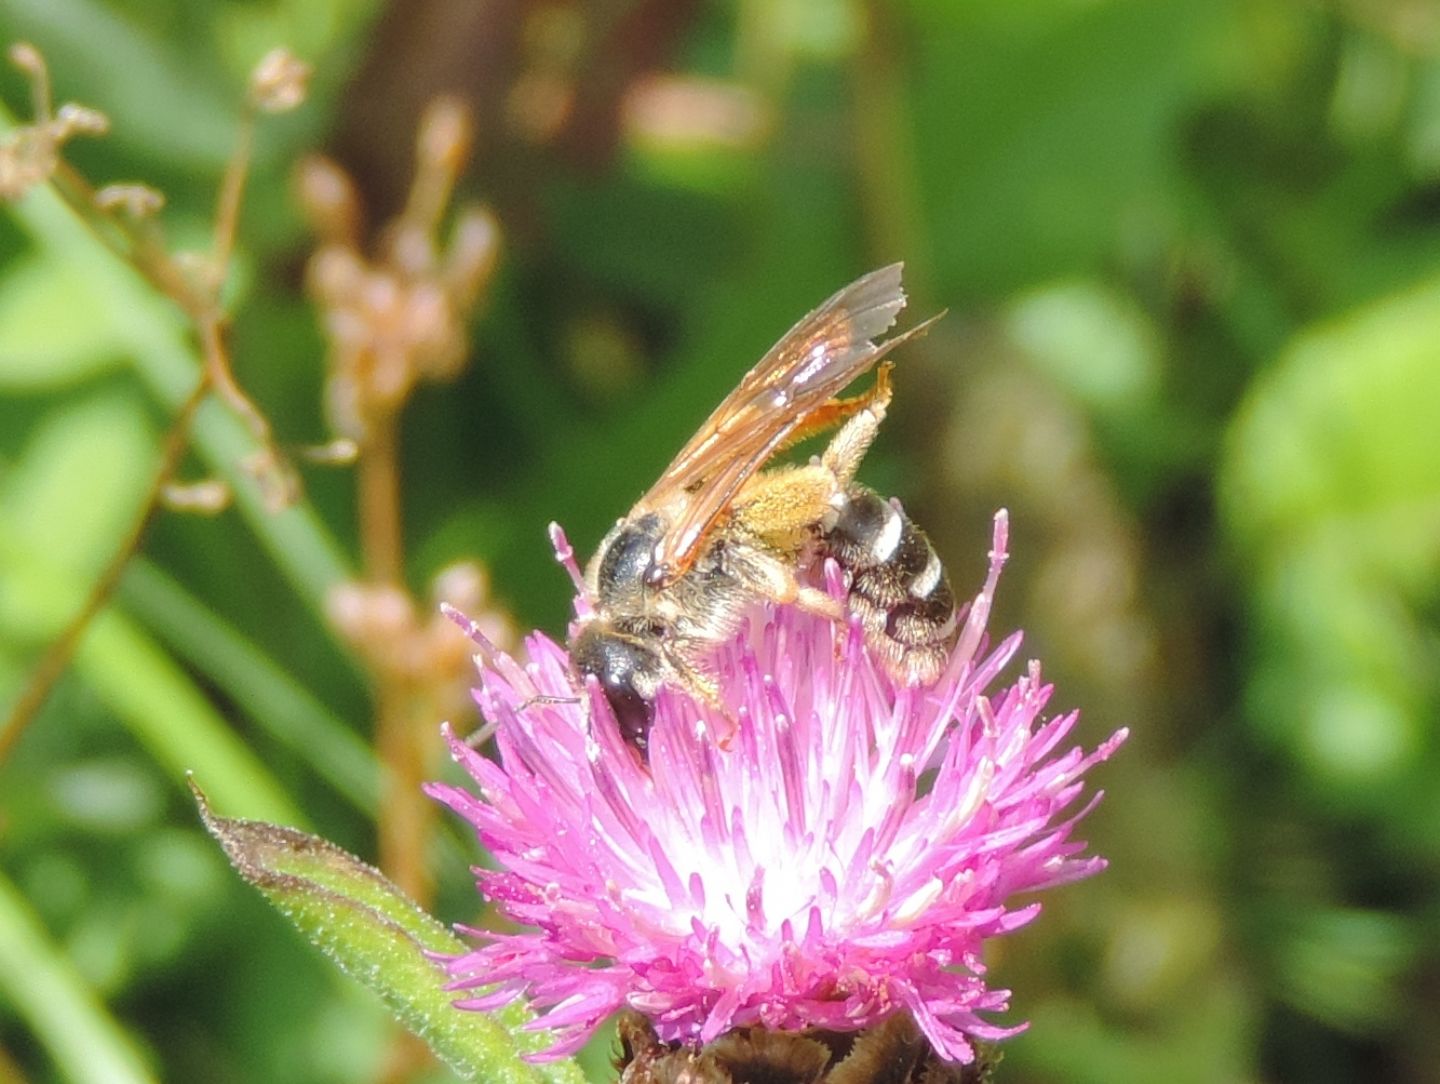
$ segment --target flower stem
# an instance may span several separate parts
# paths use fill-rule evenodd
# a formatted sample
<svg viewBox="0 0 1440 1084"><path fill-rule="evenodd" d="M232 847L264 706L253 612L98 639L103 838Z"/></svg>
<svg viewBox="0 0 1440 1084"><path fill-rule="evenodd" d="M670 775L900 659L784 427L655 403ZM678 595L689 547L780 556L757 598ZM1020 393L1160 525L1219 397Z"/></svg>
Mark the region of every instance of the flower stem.
<svg viewBox="0 0 1440 1084"><path fill-rule="evenodd" d="M38 714L58 680L68 668L83 636L93 620L110 600L131 560L139 550L147 529L161 505L166 487L173 478L188 446L191 421L209 390L209 382L203 376L182 406L165 437L159 461L139 513L81 607L47 648L38 663L31 671L0 732L0 763L4 762L28 726Z"/></svg>
<svg viewBox="0 0 1440 1084"><path fill-rule="evenodd" d="M380 665L372 667L376 704L375 743L378 757L387 768L378 815L378 847L381 866L402 891L423 905L428 902L432 885L425 861L428 830L433 814L419 787L426 777L423 739L431 719L422 712L428 700L422 684L411 679L404 666ZM358 464L360 538L365 576L372 586L405 588L397 416L393 412L377 411L370 417Z"/></svg>
<svg viewBox="0 0 1440 1084"><path fill-rule="evenodd" d="M96 238L136 269L153 286L180 305L193 324L201 345L203 365L197 382L179 406L162 445L160 458L139 513L79 610L41 656L0 730L0 764L5 760L68 667L86 630L111 599L175 478L188 448L195 414L213 390L240 416L262 447L266 476L287 481L271 489L287 504L293 495L267 420L235 382L224 340L227 319L218 297L232 253L257 119L253 107L243 112L218 199L208 284L197 284L163 245L157 227L149 220L131 222L102 202L84 176L60 159L49 179L54 190ZM35 85L37 115L49 117L49 89L42 64Z"/></svg>

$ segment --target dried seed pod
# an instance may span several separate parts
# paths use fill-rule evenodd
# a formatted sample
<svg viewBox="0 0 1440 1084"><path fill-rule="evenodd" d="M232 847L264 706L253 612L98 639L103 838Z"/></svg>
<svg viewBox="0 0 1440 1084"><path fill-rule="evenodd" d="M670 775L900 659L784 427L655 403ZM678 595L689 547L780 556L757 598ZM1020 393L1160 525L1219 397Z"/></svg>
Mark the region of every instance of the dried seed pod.
<svg viewBox="0 0 1440 1084"><path fill-rule="evenodd" d="M882 1023L859 1033L773 1031L758 1027L736 1029L697 1050L682 1044L661 1043L647 1019L637 1012L622 1012L617 1025L620 1050L615 1062L621 1084L988 1084L998 1058L985 1046L977 1046L975 1060L965 1065L941 1060L908 1015L900 1012Z"/></svg>

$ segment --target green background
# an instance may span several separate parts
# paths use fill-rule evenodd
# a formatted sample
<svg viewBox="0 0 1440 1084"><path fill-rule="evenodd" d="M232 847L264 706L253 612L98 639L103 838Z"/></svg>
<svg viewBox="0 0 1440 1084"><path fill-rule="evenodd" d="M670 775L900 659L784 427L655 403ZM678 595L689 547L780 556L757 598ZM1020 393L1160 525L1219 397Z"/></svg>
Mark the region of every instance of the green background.
<svg viewBox="0 0 1440 1084"><path fill-rule="evenodd" d="M416 594L450 561L478 558L519 626L562 631L569 597L544 532L557 519L586 554L750 363L799 315L867 268L904 258L914 314L950 313L899 361L892 418L862 474L926 526L963 595L980 585L993 510L1010 508L1012 552L992 628L1022 627L1089 746L1124 724L1133 738L1094 778L1108 796L1081 833L1113 864L1103 877L1050 894L1035 925L995 949L994 974L1032 1030L1006 1045L1002 1081L1440 1081L1440 755L1435 739L1440 568L1440 7L1425 0L808 0L560 4L321 0L0 0L0 40L29 39L49 57L58 96L105 110L113 131L69 155L93 181L146 180L167 194L166 227L179 244L202 244L250 67L271 44L286 43L317 69L310 102L263 125L231 287L234 368L287 443L323 443L324 344L301 280L310 245L289 184L295 158L323 146L351 168L379 214L406 186L417 109L440 88L470 95L480 119L479 148L462 188L498 214L506 250L458 383L420 389L403 424L406 561ZM326 625L317 602L358 555L352 475L308 469L303 510L287 517L165 515L52 699L0 770L0 1080L354 1081L377 1078L388 1041L370 997L347 983L233 875L200 827L182 780L192 766L223 813L293 821L372 856L371 708L361 669ZM0 218L0 703L7 703L133 518L192 348L173 313L38 195ZM644 134L616 119L639 78L656 70L715 81L757 126L731 139ZM537 71L556 73L575 98L571 123L542 140L515 124L516 88ZM473 918L464 834L450 826L434 856L442 918ZM25 83L7 68L0 89L11 114L29 116ZM226 456L222 418L205 423L207 454Z"/></svg>

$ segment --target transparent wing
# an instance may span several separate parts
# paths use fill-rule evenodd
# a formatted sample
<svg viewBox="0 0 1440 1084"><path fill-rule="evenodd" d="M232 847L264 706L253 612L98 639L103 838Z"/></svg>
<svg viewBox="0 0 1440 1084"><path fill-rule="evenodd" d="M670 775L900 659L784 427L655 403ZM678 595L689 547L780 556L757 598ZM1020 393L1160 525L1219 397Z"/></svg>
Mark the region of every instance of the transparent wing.
<svg viewBox="0 0 1440 1084"><path fill-rule="evenodd" d="M787 332L721 403L639 503L637 509L677 506L683 509L657 546L651 578L663 587L684 573L698 556L702 542L745 484L812 416L898 344L927 328L928 323L882 343L872 341L892 325L906 301L901 284L902 264L896 263L869 273L836 293Z"/></svg>

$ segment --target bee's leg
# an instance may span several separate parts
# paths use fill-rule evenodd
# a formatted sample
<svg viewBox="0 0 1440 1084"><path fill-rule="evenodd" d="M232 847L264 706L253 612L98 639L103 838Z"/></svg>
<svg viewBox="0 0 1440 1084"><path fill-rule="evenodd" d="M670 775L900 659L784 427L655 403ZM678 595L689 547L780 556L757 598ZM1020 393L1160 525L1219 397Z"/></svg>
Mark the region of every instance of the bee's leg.
<svg viewBox="0 0 1440 1084"><path fill-rule="evenodd" d="M727 749L738 727L737 719L721 697L719 683L704 655L715 646L709 641L695 640L691 641L676 641L666 653L667 660L678 683L693 700L710 708L726 721L729 730L714 735L717 745Z"/></svg>
<svg viewBox="0 0 1440 1084"><path fill-rule="evenodd" d="M863 396L846 402L855 404L855 409L829 443L821 457L821 464L832 473L842 487L849 484L873 441L886 414L893 392L888 378L891 365L886 362L879 367L875 387Z"/></svg>
<svg viewBox="0 0 1440 1084"><path fill-rule="evenodd" d="M801 609L834 621L840 621L846 613L844 605L824 590L806 585L797 585L795 604Z"/></svg>
<svg viewBox="0 0 1440 1084"><path fill-rule="evenodd" d="M724 707L719 694L719 684L714 676L698 656L698 652L693 656L678 646L669 653L668 659L680 683L691 696L698 701L723 711Z"/></svg>
<svg viewBox="0 0 1440 1084"><path fill-rule="evenodd" d="M788 437L776 447L778 452L804 440L841 425L858 413L878 403L881 416L892 395L889 378L894 362L884 361L877 368L875 386L868 391L846 399L833 398L802 417L794 427Z"/></svg>
<svg viewBox="0 0 1440 1084"><path fill-rule="evenodd" d="M822 589L800 582L793 567L776 561L772 567L772 579L764 589L768 597L781 604L793 605L809 613L835 621L842 620L846 612L844 604Z"/></svg>
<svg viewBox="0 0 1440 1084"><path fill-rule="evenodd" d="M794 605L808 612L834 620L840 619L844 613L844 605L823 590L803 583L797 578L795 565L756 549L748 553L744 562L731 568L734 574L751 590L765 598L784 605Z"/></svg>
<svg viewBox="0 0 1440 1084"><path fill-rule="evenodd" d="M833 597L825 590L799 582L794 567L767 558L764 563L768 570L769 580L766 584L755 583L754 588L778 603L793 605L804 611L821 617L835 624L838 629L843 629L847 610L844 602ZM835 643L836 658L840 657L844 636L836 636Z"/></svg>

